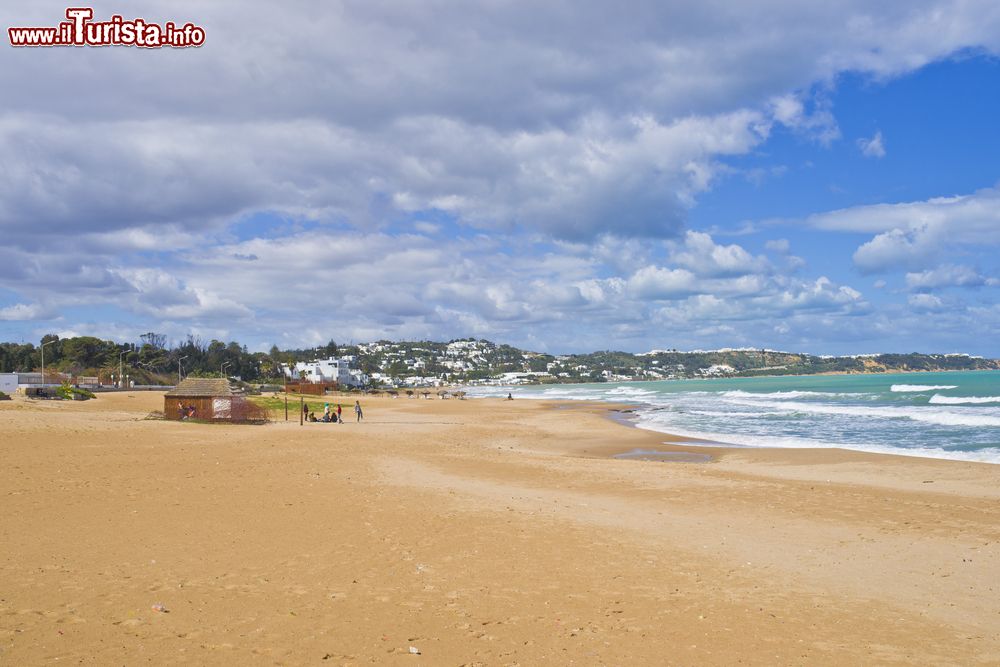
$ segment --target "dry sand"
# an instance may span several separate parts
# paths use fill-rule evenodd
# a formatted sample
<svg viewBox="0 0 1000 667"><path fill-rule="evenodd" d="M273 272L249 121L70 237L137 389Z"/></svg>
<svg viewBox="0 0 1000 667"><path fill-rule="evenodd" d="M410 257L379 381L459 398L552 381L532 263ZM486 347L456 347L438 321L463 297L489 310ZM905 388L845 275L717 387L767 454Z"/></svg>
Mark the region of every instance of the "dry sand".
<svg viewBox="0 0 1000 667"><path fill-rule="evenodd" d="M368 399L364 423L228 426L143 420L149 411L162 408L161 394L107 394L87 403L0 402L0 664L465 665L999 664L1000 647L1000 466L813 450L710 450L715 460L702 464L613 460L607 455L660 445L664 437L613 423L603 407L565 409L529 401Z"/></svg>

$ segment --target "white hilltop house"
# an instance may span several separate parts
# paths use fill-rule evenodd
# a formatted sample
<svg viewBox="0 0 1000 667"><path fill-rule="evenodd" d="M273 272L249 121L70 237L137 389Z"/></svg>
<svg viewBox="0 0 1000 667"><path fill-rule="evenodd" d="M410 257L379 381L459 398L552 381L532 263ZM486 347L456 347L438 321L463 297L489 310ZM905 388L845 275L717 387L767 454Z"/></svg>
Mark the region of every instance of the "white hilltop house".
<svg viewBox="0 0 1000 667"><path fill-rule="evenodd" d="M298 362L292 366L282 365L283 373L292 380L301 380L315 383L326 382L336 382L341 385L352 386L362 386L369 381L368 376L359 370L351 368L351 364L357 361L355 356L346 356L341 358L331 357L327 359Z"/></svg>

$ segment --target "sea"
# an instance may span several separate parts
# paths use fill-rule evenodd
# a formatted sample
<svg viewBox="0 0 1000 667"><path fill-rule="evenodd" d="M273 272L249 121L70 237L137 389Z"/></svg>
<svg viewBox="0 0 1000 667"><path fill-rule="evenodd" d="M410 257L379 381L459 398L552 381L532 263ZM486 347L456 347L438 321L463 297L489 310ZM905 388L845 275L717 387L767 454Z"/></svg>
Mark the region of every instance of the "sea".
<svg viewBox="0 0 1000 667"><path fill-rule="evenodd" d="M575 400L626 403L634 406L634 424L640 428L731 445L749 447L836 448L937 458L1000 463L1000 371L959 371L955 372L700 379L645 382L469 387L469 396L506 396L510 393L517 399Z"/></svg>

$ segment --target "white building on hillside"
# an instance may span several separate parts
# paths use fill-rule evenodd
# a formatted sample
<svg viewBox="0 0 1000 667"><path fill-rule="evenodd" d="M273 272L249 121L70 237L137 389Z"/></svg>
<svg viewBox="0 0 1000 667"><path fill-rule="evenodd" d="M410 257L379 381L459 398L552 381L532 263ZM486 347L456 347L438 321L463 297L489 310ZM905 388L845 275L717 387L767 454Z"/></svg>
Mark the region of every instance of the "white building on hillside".
<svg viewBox="0 0 1000 667"><path fill-rule="evenodd" d="M322 382L336 382L341 385L356 386L367 384L368 376L356 369L351 369L350 364L356 360L352 355L340 358L331 357L324 360L316 360L296 363L292 366L283 365L282 368L286 376L294 380L300 380L317 383Z"/></svg>

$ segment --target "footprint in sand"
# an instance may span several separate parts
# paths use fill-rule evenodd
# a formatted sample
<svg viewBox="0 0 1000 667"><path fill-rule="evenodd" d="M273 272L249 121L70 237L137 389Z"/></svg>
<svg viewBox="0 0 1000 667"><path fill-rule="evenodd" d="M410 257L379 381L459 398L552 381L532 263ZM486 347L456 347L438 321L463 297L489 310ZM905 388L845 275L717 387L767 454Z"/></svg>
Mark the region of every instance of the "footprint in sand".
<svg viewBox="0 0 1000 667"><path fill-rule="evenodd" d="M75 615L68 615L60 618L56 620L56 624L74 624L87 623L86 619Z"/></svg>
<svg viewBox="0 0 1000 667"><path fill-rule="evenodd" d="M141 619L137 618L132 618L112 623L115 625L119 625L129 627L134 627L142 624L145 622Z"/></svg>

